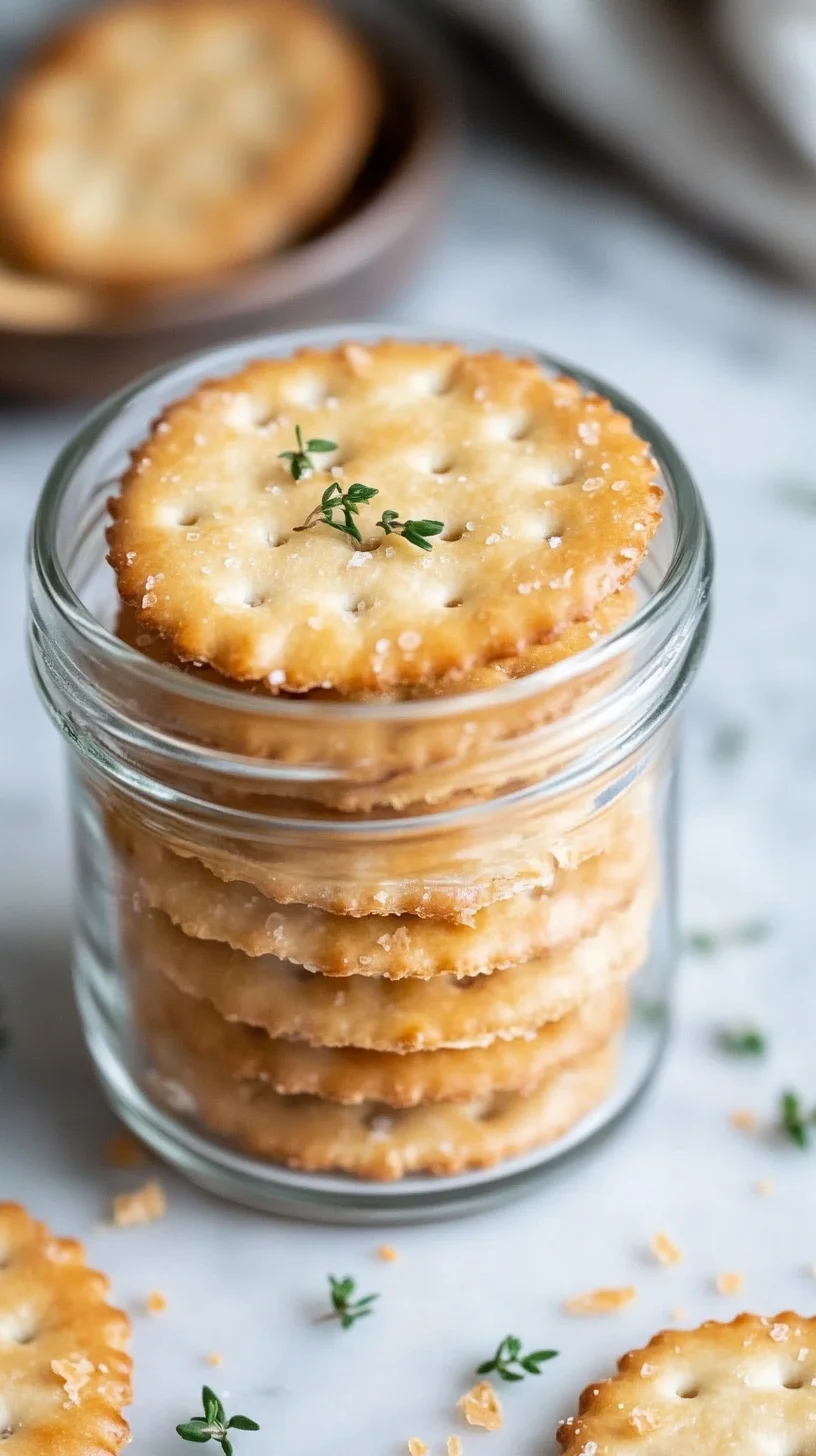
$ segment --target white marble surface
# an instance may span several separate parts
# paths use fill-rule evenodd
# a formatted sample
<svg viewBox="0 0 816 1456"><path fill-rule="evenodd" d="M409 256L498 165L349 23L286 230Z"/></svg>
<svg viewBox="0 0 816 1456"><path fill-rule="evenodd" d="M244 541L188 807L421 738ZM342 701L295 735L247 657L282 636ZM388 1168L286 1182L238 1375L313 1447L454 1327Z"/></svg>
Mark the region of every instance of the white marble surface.
<svg viewBox="0 0 816 1456"><path fill-rule="evenodd" d="M766 944L684 964L673 1045L659 1083L640 1112L603 1148L513 1207L461 1222L389 1232L402 1257L392 1267L376 1263L377 1230L293 1226L221 1204L163 1173L170 1209L164 1224L125 1233L103 1227L110 1195L139 1176L106 1169L101 1151L115 1124L96 1089L79 1036L68 983L69 885L60 747L29 685L22 638L24 537L42 475L78 414L3 410L0 505L0 619L4 624L0 782L2 837L0 982L14 1039L0 1061L0 1193L22 1199L58 1230L86 1238L92 1259L113 1275L117 1298L134 1313L137 1392L133 1423L137 1451L180 1452L173 1424L197 1410L197 1389L206 1377L264 1426L262 1436L243 1436L238 1453L315 1456L328 1451L394 1456L417 1434L440 1452L473 1367L508 1330L563 1351L538 1379L505 1389L505 1429L498 1435L463 1431L466 1456L484 1445L496 1456L545 1456L557 1418L571 1411L581 1386L684 1307L690 1320L730 1316L741 1304L769 1313L790 1305L810 1313L816 1294L816 1158L763 1133L750 1139L727 1124L731 1109L751 1106L770 1124L780 1087L797 1084L815 1102L812 884L816 870L816 615L813 604L816 516L786 503L785 482L816 486L813 458L816 302L729 259L597 170L527 142L527 111L507 98L500 127L480 132L457 185L446 230L395 313L444 326L467 322L527 337L612 377L644 402L673 433L700 480L713 520L719 552L717 611L711 648L689 710L683 895L685 923L712 926L766 916L774 932ZM363 1291L383 1292L376 1316L350 1332L311 1322L324 1303L327 1272L355 1274ZM729 1061L712 1044L717 1025L742 1016L756 1017L771 1034L772 1052L760 1065ZM639 1290L632 1307L603 1321L571 1321L560 1312L562 1298L598 1285L629 1283ZM686 1252L682 1267L664 1271L645 1253L651 1233L664 1227ZM735 722L748 731L744 754L726 767L711 759L717 732ZM745 1273L744 1299L718 1297L711 1278L724 1269ZM155 1286L170 1300L167 1314L148 1320L140 1303ZM224 1353L223 1371L209 1372L203 1359L211 1349ZM776 1196L760 1198L753 1184L772 1178Z"/></svg>

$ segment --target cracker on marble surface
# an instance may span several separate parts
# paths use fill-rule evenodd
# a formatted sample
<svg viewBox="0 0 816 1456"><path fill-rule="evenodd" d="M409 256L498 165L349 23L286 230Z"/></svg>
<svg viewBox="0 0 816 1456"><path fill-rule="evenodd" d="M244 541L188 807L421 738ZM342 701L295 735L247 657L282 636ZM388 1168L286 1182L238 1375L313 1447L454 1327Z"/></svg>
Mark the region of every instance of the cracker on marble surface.
<svg viewBox="0 0 816 1456"><path fill-rule="evenodd" d="M86 1267L83 1247L77 1240L56 1238L18 1204L0 1202L0 1433L16 1456L114 1456L130 1439L130 1429L121 1412L131 1399L131 1359L126 1352L131 1334L128 1316L107 1304L109 1282L104 1275Z"/></svg>
<svg viewBox="0 0 816 1456"><path fill-rule="evenodd" d="M816 1320L787 1312L769 1318L744 1313L727 1325L710 1320L694 1330L669 1330L659 1333L644 1348L630 1352L619 1361L617 1375L586 1388L581 1397L578 1414L561 1424L557 1436L565 1456L616 1456L637 1452L647 1456L691 1456L703 1451L714 1456L767 1456L768 1451L804 1454L813 1449L816 1416Z"/></svg>
<svg viewBox="0 0 816 1456"><path fill-rule="evenodd" d="M131 0L81 17L50 42L14 85L0 128L0 208L8 243L28 266L65 278L128 287L196 278L266 252L328 212L346 190L370 145L379 112L379 82L365 50L330 14L302 0Z"/></svg>
<svg viewBox="0 0 816 1456"><path fill-rule="evenodd" d="M649 448L607 400L584 392L574 380L549 377L535 361L493 353L469 354L456 345L387 340L252 362L234 376L207 384L167 409L133 459L111 504L110 555L120 594L145 625L163 635L179 658L208 664L231 679L265 682L272 691L332 688L349 695L432 681L529 649L591 614L633 576L659 522L661 494ZM359 543L324 524L300 530L327 488L340 479L344 488L360 481L379 494L358 508ZM376 524L384 509L399 511L401 520L434 519L445 524L428 552L399 535L386 535ZM295 425L336 447L313 457L313 468L296 481L282 452L296 448Z"/></svg>

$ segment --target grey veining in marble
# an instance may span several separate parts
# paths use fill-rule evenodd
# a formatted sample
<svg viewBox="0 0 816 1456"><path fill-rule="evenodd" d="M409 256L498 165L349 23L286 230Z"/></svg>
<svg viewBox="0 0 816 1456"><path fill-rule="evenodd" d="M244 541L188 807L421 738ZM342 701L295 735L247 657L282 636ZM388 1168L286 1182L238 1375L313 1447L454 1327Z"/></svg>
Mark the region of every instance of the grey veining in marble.
<svg viewBox="0 0 816 1456"><path fill-rule="evenodd" d="M508 1331L563 1352L538 1378L505 1390L505 1429L496 1437L464 1432L466 1456L484 1441L494 1456L538 1456L584 1383L684 1307L690 1319L731 1315L743 1304L770 1313L789 1305L810 1311L816 1291L816 1160L762 1132L752 1139L729 1128L729 1111L748 1106L770 1120L780 1087L799 1084L816 1101L814 1058L813 885L816 874L816 512L793 502L791 486L815 490L816 302L781 282L758 275L654 209L602 166L571 158L544 136L534 147L527 107L508 96L490 109L477 83L475 109L479 119L443 231L393 316L447 327L467 323L527 338L610 377L642 401L673 434L703 487L719 549L717 603L711 647L688 711L683 890L685 922L714 927L761 916L772 924L768 942L684 963L672 1049L654 1093L619 1135L521 1204L464 1222L389 1233L402 1258L391 1267L376 1263L377 1232L287 1225L219 1204L164 1173L170 1212L161 1226L119 1234L101 1224L111 1192L135 1180L104 1167L102 1148L113 1128L81 1046L68 983L69 875L60 745L33 695L23 647L23 543L39 483L78 413L3 410L0 505L0 618L4 625L0 752L2 987L15 1039L0 1061L0 1190L25 1201L61 1231L87 1237L92 1258L113 1274L117 1297L135 1314L137 1355L136 1450L178 1451L173 1425L196 1410L198 1386L207 1377L264 1426L262 1436L244 1436L239 1452L315 1456L328 1450L394 1456L416 1434L440 1453L473 1368ZM363 1289L383 1291L377 1315L348 1333L311 1321L323 1306L327 1272L356 1274ZM608 1320L570 1321L559 1309L563 1298L600 1284L636 1284L638 1301ZM728 1060L713 1045L718 1025L742 1017L759 1019L771 1035L771 1053L761 1064ZM676 1270L660 1269L645 1250L657 1229L666 1229L688 1256ZM745 1296L729 1300L713 1292L712 1277L726 1269L745 1274ZM735 725L746 732L743 750L727 764L714 759L723 730ZM169 1298L168 1313L148 1320L139 1307L154 1286ZM210 1372L203 1357L221 1350L224 1369ZM775 1196L757 1196L758 1179L772 1179Z"/></svg>

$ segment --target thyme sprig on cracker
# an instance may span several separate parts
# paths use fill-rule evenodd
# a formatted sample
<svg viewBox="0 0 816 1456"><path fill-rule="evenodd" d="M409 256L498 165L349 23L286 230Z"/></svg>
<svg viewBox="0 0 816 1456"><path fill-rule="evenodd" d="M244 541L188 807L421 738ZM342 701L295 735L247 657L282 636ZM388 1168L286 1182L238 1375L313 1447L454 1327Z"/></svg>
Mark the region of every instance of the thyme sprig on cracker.
<svg viewBox="0 0 816 1456"><path fill-rule="evenodd" d="M333 1310L319 1318L321 1322L337 1319L344 1330L352 1327L356 1321L373 1313L372 1305L380 1296L376 1293L355 1299L356 1281L350 1276L344 1276L341 1280L329 1274L330 1296Z"/></svg>
<svg viewBox="0 0 816 1456"><path fill-rule="evenodd" d="M359 514L358 505L372 498L378 491L359 482L351 485L345 493L338 482L334 481L323 493L320 504L311 511L302 525L295 527L295 531L305 531L318 524L325 524L351 537L361 545L363 539L354 518ZM342 520L334 520L334 512L339 509L342 511Z"/></svg>
<svg viewBox="0 0 816 1456"><path fill-rule="evenodd" d="M401 522L397 510L383 510L381 519L375 524L387 535L394 533L400 534L413 545L427 551L433 550L426 537L440 535L444 527L444 523L436 520L409 520Z"/></svg>
<svg viewBox="0 0 816 1456"><path fill-rule="evenodd" d="M320 503L312 510L300 526L294 527L295 531L305 531L319 524L325 524L348 536L362 546L363 539L355 518L359 515L358 506L379 494L379 490L356 481L344 492L338 481L334 481L323 492ZM401 534L409 543L427 552L433 549L428 537L438 535L444 530L444 522L428 519L400 521L398 510L383 510L382 518L375 524L387 534ZM342 519L334 519L337 510L342 512Z"/></svg>
<svg viewBox="0 0 816 1456"><path fill-rule="evenodd" d="M318 437L310 438L304 443L301 429L299 425L295 425L295 433L298 449L279 452L278 458L288 460L292 478L296 481L300 480L303 475L312 471L316 468L311 458L312 454L329 453L338 448L336 442Z"/></svg>
<svg viewBox="0 0 816 1456"><path fill-rule="evenodd" d="M535 1351L526 1355L522 1354L522 1342L516 1336L508 1335L500 1343L492 1359L484 1362L476 1368L476 1374L483 1375L495 1372L500 1379L509 1382L516 1382L524 1379L525 1374L537 1375L541 1373L540 1365L558 1356L558 1351L548 1349Z"/></svg>
<svg viewBox="0 0 816 1456"><path fill-rule="evenodd" d="M232 1456L233 1448L227 1432L231 1430L258 1431L261 1427L247 1416L237 1415L227 1418L223 1404L211 1388L205 1385L202 1389L203 1416L197 1416L176 1426L177 1434L185 1441L202 1444L215 1439L221 1446L224 1456Z"/></svg>

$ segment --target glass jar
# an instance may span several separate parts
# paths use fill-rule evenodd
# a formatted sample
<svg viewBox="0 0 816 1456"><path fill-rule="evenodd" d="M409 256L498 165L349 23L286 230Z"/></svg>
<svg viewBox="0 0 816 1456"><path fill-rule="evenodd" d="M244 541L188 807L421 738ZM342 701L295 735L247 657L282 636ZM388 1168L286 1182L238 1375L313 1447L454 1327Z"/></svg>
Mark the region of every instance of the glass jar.
<svg viewBox="0 0 816 1456"><path fill-rule="evenodd" d="M166 403L252 359L340 341L336 329L245 342L198 356L136 384L97 409L58 459L44 490L32 533L30 637L34 672L45 703L68 743L76 860L75 978L86 1038L107 1096L138 1136L196 1181L217 1192L275 1212L336 1220L421 1218L474 1209L530 1186L544 1171L612 1126L649 1082L664 1045L675 961L677 711L705 644L711 572L711 542L698 493L672 445L642 410L604 383L539 354L539 363L609 397L652 447L664 492L663 519L628 597L619 593L604 634L588 644L571 628L542 656L474 674L451 695L343 703L318 692L298 700L236 690L204 667L180 672L161 645L121 615L105 553L106 497ZM465 334L463 346L529 353L505 342ZM383 332L367 325L343 333L365 342Z"/></svg>

